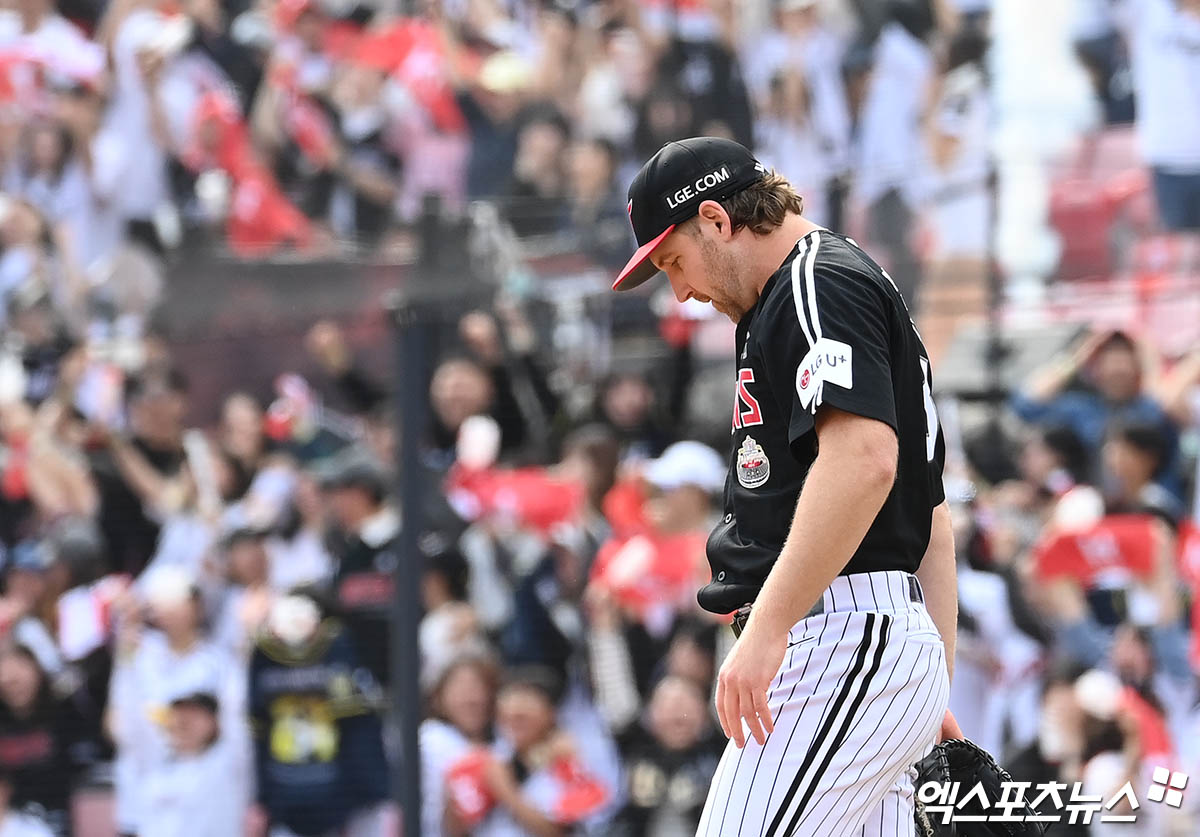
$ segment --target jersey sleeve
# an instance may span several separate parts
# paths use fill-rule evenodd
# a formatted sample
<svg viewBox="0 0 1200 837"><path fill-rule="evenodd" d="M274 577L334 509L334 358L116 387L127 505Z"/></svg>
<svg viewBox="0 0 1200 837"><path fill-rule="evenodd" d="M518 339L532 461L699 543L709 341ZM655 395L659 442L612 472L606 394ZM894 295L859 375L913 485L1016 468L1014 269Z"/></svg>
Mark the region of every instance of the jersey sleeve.
<svg viewBox="0 0 1200 837"><path fill-rule="evenodd" d="M887 300L869 278L840 269L813 272L819 240L815 235L812 245L793 260L789 277L792 287L793 311L779 310L780 328L787 327L786 371L792 378L789 441L794 443L814 429L815 415L824 404L898 428L890 356Z"/></svg>

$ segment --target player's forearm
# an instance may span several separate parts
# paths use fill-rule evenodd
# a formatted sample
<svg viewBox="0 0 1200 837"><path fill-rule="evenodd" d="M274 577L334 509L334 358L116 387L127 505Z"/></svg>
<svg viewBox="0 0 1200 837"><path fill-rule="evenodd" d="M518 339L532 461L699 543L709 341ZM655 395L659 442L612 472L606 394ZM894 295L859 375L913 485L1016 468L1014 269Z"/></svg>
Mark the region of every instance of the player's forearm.
<svg viewBox="0 0 1200 837"><path fill-rule="evenodd" d="M951 517L948 504L944 502L933 511L929 545L916 574L924 592L926 606L942 637L945 646L948 675L952 678L954 667L958 609L955 552Z"/></svg>
<svg viewBox="0 0 1200 837"><path fill-rule="evenodd" d="M889 447L886 439L848 451L825 449L817 456L810 470L799 498L791 528L780 555L755 602L747 630L764 630L773 636L787 631L804 617L852 557L891 491L895 479L896 453L895 437L891 434Z"/></svg>

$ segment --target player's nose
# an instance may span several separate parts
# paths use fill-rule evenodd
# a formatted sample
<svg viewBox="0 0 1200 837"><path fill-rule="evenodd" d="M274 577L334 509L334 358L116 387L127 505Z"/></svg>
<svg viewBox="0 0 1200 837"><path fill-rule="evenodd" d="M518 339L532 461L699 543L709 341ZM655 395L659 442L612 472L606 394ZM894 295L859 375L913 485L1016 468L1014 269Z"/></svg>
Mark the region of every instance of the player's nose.
<svg viewBox="0 0 1200 837"><path fill-rule="evenodd" d="M668 280L677 299L681 303L685 302L692 297L692 290L683 282L682 277L669 270L667 272Z"/></svg>

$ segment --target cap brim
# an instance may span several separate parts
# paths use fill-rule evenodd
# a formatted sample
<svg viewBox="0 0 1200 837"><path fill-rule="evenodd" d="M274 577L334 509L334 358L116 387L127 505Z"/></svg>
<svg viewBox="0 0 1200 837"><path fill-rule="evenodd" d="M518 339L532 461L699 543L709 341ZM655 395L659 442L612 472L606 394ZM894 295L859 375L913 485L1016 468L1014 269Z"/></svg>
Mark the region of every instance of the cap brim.
<svg viewBox="0 0 1200 837"><path fill-rule="evenodd" d="M659 270L649 259L650 255L675 228L676 224L671 224L661 233L650 241L638 248L621 271L612 286L613 291L625 291L639 286L657 274Z"/></svg>

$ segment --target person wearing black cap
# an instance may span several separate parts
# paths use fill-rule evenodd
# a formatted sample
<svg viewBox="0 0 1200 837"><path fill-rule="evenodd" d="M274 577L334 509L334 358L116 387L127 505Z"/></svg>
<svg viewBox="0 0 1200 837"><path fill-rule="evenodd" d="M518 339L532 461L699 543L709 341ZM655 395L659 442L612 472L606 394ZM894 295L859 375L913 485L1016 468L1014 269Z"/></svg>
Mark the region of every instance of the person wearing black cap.
<svg viewBox="0 0 1200 837"><path fill-rule="evenodd" d="M629 188L627 209L639 247L615 281L614 290L636 287L664 270L677 299L708 302L736 323L737 364L724 515L706 544L713 577L697 596L703 609L734 614L735 643L719 671L716 700L721 727L731 742L712 783L697 834L816 834L824 825L846 834L912 834L913 789L907 771L941 737L962 737L947 707L955 634L956 600L952 533L941 481L945 447L932 398L928 356L895 283L855 242L806 220L801 199L785 179L767 170L741 144L703 136L666 144L644 165Z"/></svg>
<svg viewBox="0 0 1200 837"><path fill-rule="evenodd" d="M378 681L386 685L390 680L388 648L390 611L393 594L393 573L398 560L397 541L400 531L399 516L389 503L387 475L378 464L357 449L348 449L334 458L319 476L324 490L333 526L326 539L326 546L337 562L334 580L334 595L349 631L368 668Z"/></svg>

